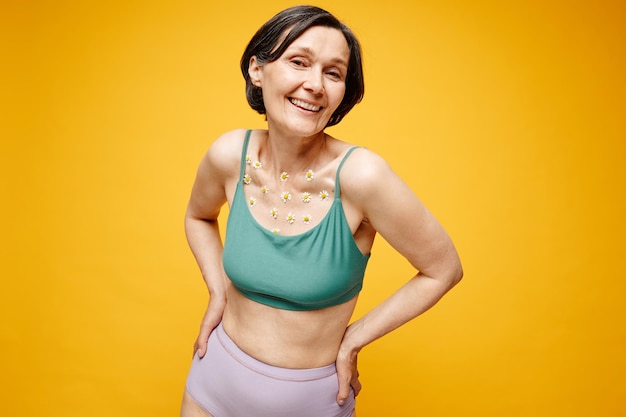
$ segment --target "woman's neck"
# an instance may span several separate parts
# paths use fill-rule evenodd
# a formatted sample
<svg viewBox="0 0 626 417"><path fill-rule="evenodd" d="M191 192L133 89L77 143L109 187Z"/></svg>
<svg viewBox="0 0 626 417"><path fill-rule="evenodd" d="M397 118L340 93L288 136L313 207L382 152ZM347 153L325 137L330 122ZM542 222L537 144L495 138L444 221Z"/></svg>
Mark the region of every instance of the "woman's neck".
<svg viewBox="0 0 626 417"><path fill-rule="evenodd" d="M268 131L264 144L259 150L259 159L262 160L265 166L279 174L284 171L289 172L304 172L313 167L324 152L327 145L327 136L323 131L312 137L284 136Z"/></svg>

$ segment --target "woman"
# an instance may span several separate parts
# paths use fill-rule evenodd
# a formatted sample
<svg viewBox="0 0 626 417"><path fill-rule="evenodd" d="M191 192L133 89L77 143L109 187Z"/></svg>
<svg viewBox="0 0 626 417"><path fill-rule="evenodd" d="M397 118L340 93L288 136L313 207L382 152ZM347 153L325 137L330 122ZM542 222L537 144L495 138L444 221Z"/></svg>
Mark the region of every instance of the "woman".
<svg viewBox="0 0 626 417"><path fill-rule="evenodd" d="M208 287L210 298L195 345L195 354L187 382L181 416L328 417L353 416L360 385L357 370L357 354L365 346L427 310L461 279L462 272L458 256L447 234L407 186L379 156L366 149L354 147L326 134L324 129L339 122L363 96L363 80L359 44L352 32L329 13L316 7L301 6L282 11L260 28L249 44L240 62L251 107L267 117L267 130L237 130L223 134L211 146L200 165L185 217L188 241ZM348 326L361 286L375 234L379 233L420 271L387 300ZM231 207L223 247L221 242L217 219L223 203Z"/></svg>

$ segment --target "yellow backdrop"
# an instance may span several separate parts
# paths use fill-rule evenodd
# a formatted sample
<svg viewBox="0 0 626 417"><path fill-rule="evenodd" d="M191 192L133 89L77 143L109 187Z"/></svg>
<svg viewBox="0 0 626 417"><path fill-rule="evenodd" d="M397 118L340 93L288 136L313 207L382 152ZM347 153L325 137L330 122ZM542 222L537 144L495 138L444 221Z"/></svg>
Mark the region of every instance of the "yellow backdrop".
<svg viewBox="0 0 626 417"><path fill-rule="evenodd" d="M318 1L352 27L363 43L366 74L366 98L331 134L381 153L441 220L455 241L464 262L465 280L429 313L365 349L359 358L364 389L358 401L358 417L381 416L614 416L626 414L626 322L624 273L626 124L626 6L622 0L509 2L496 0L352 1ZM0 414L4 416L177 416L196 329L208 298L184 237L182 218L198 161L215 136L232 128L265 126L262 118L247 107L237 60L256 27L293 1L64 1L3 2L0 8L1 150L0 173L2 204L0 360L2 379ZM380 239L375 246L357 316L373 307L413 274L410 267Z"/></svg>

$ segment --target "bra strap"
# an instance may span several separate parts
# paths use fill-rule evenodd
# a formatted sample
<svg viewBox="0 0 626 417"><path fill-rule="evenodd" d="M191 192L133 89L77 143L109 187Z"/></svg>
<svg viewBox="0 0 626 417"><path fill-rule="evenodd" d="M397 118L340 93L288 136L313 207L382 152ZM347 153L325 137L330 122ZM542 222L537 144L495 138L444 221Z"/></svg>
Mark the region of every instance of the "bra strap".
<svg viewBox="0 0 626 417"><path fill-rule="evenodd" d="M245 136L243 145L242 150L240 166L240 176L239 180L242 181L245 173L246 163L247 150L252 130L248 130Z"/></svg>
<svg viewBox="0 0 626 417"><path fill-rule="evenodd" d="M356 149L361 148L358 146L354 146L348 150L342 159L339 165L336 173L335 186L335 199L340 199L340 172L343 166L343 165L352 152Z"/></svg>

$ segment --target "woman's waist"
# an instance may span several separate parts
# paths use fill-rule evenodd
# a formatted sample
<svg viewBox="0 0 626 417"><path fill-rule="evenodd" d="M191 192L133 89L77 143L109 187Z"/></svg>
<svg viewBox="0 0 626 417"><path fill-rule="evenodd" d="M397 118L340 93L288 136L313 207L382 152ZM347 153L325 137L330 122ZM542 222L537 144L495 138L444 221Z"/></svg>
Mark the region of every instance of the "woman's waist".
<svg viewBox="0 0 626 417"><path fill-rule="evenodd" d="M237 346L244 352L262 362L279 367L297 369L321 367L334 363L339 347L354 306L337 306L322 310L308 311L294 311L282 310L259 304L238 294L229 298L223 318L224 330Z"/></svg>

